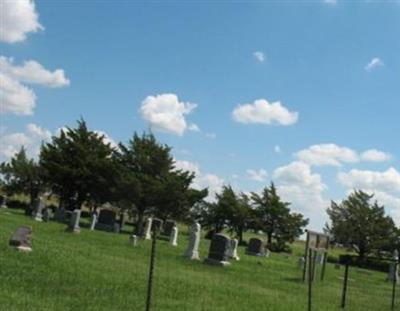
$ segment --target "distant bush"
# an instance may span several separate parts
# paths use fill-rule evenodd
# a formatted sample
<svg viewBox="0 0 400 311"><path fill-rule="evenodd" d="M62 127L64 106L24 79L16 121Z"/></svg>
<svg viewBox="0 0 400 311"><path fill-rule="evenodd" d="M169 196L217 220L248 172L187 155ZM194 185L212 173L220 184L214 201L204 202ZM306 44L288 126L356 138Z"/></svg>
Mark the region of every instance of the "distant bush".
<svg viewBox="0 0 400 311"><path fill-rule="evenodd" d="M330 263L334 263L334 264L347 262L345 261L348 260L349 264L349 266L383 272L387 272L389 271L389 267L390 261L374 257L366 257L364 260L360 261L358 256L354 255L340 255L339 258L334 257L332 256L328 256L327 261Z"/></svg>

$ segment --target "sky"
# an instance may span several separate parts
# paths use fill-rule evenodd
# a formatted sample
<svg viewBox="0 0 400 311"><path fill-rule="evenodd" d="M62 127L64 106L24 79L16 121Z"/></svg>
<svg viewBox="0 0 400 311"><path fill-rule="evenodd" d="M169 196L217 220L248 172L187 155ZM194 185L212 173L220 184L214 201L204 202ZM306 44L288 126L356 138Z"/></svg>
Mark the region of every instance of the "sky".
<svg viewBox="0 0 400 311"><path fill-rule="evenodd" d="M135 132L152 131L160 142L170 145L178 167L196 172L193 188L209 187L211 201L224 184L230 184L239 192L259 192L273 181L283 199L292 203L291 208L310 219L309 229L321 230L327 220L326 209L332 200L339 202L355 189L361 189L374 195L400 226L400 146L398 141L400 109L400 1L347 1L343 0L285 1L60 1L0 0L0 161L7 161L23 144L32 157L37 157L41 142L48 141L64 126L74 127L81 116L87 121L89 128L103 134L110 143L127 142Z"/></svg>

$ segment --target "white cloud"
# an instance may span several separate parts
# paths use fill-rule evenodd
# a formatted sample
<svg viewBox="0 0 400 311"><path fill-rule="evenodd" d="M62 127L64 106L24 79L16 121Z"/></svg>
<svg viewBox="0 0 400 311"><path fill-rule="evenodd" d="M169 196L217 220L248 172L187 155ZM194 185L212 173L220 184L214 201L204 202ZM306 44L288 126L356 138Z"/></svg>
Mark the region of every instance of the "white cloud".
<svg viewBox="0 0 400 311"><path fill-rule="evenodd" d="M330 5L336 5L338 1L336 0L324 0L323 2Z"/></svg>
<svg viewBox="0 0 400 311"><path fill-rule="evenodd" d="M255 181L261 182L265 181L267 176L268 176L267 172L263 169L256 170L252 169L247 169L246 172L248 178Z"/></svg>
<svg viewBox="0 0 400 311"><path fill-rule="evenodd" d="M346 173L342 172L338 173L337 177L339 182L343 185L351 189L364 189L368 190L384 192L389 193L400 193L400 173L394 168L392 167L387 170L383 172L377 171L361 170L353 169Z"/></svg>
<svg viewBox="0 0 400 311"><path fill-rule="evenodd" d="M317 145L313 145L306 149L301 150L295 154L298 159L308 164L313 165L321 166L323 165L340 166L342 162L353 163L359 161L358 154L353 150L349 148L345 147L338 146L334 144L321 144Z"/></svg>
<svg viewBox="0 0 400 311"><path fill-rule="evenodd" d="M216 134L214 133L206 133L206 137L210 139L216 139Z"/></svg>
<svg viewBox="0 0 400 311"><path fill-rule="evenodd" d="M309 165L300 161L296 161L284 166L276 168L273 173L273 179L276 184L279 194L282 198L284 200L292 203L291 208L299 212L303 213L305 217L310 219L310 227L318 230L322 229L326 215L325 211L329 204L329 200L324 199L324 192L327 188L319 174L312 173Z"/></svg>
<svg viewBox="0 0 400 311"><path fill-rule="evenodd" d="M188 127L185 116L191 113L193 109L195 109L197 105L192 103L188 103L180 102L177 95L173 94L163 94L159 95L146 97L143 101L140 110L142 117L149 122L151 126L158 130L171 133L182 136Z"/></svg>
<svg viewBox="0 0 400 311"><path fill-rule="evenodd" d="M32 32L36 32L43 29L43 27L38 20L38 14L35 8L35 3L31 0L0 0L0 18L1 22L0 33L0 41L8 43L14 43L24 41L28 33Z"/></svg>
<svg viewBox="0 0 400 311"><path fill-rule="evenodd" d="M364 67L365 70L369 72L379 67L384 66L384 65L383 61L379 58L377 57L373 57L370 62Z"/></svg>
<svg viewBox="0 0 400 311"><path fill-rule="evenodd" d="M9 133L4 129L1 130L0 135L0 159L4 160L8 160L19 151L22 146L24 146L27 152L30 157L35 157L39 154L40 146L43 141L49 141L51 137L51 132L47 130L42 128L35 124L31 123L26 126L26 132L21 132Z"/></svg>
<svg viewBox="0 0 400 311"><path fill-rule="evenodd" d="M370 149L365 151L361 154L361 159L365 161L374 162L383 162L391 160L391 155L387 153L374 149Z"/></svg>
<svg viewBox="0 0 400 311"><path fill-rule="evenodd" d="M200 128L195 124L193 123L189 125L188 128L189 131L198 132L200 132Z"/></svg>
<svg viewBox="0 0 400 311"><path fill-rule="evenodd" d="M207 200L211 201L215 200L215 195L222 190L223 184L224 184L224 180L218 176L214 174L208 173L202 173L198 164L189 161L179 160L175 160L175 168L178 169L184 170L195 173L195 178L192 185L194 189L200 190L208 187L208 195Z"/></svg>
<svg viewBox="0 0 400 311"><path fill-rule="evenodd" d="M338 173L337 178L340 184L341 184L348 188L346 193L350 193L355 189L360 189L370 194L374 194L374 199L376 199L380 205L384 205L386 210L395 220L399 225L400 219L400 173L394 168L392 167L382 172L378 171L360 170L353 169L346 173Z"/></svg>
<svg viewBox="0 0 400 311"><path fill-rule="evenodd" d="M291 125L297 122L298 118L298 113L290 111L279 102L275 102L271 103L264 99L259 99L250 104L246 104L240 105L235 108L232 113L234 120L238 122L247 124L248 123L273 124L287 125Z"/></svg>
<svg viewBox="0 0 400 311"><path fill-rule="evenodd" d="M274 152L277 153L281 153L281 147L279 145L275 145L277 146L274 146Z"/></svg>
<svg viewBox="0 0 400 311"><path fill-rule="evenodd" d="M52 72L45 69L42 65L37 62L32 60L24 62L24 64L19 66L14 64L14 60L0 55L0 95L1 101L0 114L11 113L19 115L32 115L36 104L36 96L32 89L23 84L36 84L52 88L68 86L70 82L65 76L63 69L57 69Z"/></svg>
<svg viewBox="0 0 400 311"><path fill-rule="evenodd" d="M339 146L335 144L320 144L316 145L313 145L305 149L298 151L295 155L296 158L310 165L322 166L326 165L333 166L340 166L344 163L354 163L362 161L371 162L383 162L387 161L391 159L391 155L382 151L375 149L370 149L365 151L360 154L354 150L347 147Z"/></svg>
<svg viewBox="0 0 400 311"><path fill-rule="evenodd" d="M119 150L119 147L117 142L109 136L106 132L99 130L95 130L94 132L101 136L103 136L103 141L105 144L109 144L111 148Z"/></svg>
<svg viewBox="0 0 400 311"><path fill-rule="evenodd" d="M253 57L259 62L263 62L265 61L265 57L264 53L260 51L257 51L253 53Z"/></svg>

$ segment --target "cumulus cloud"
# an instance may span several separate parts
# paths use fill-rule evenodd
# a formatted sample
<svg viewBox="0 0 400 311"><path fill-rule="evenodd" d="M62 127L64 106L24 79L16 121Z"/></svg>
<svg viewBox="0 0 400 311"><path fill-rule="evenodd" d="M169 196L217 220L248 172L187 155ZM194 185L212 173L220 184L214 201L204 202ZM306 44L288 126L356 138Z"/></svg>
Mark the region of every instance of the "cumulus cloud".
<svg viewBox="0 0 400 311"><path fill-rule="evenodd" d="M8 160L18 152L23 145L27 152L30 157L35 157L39 154L40 146L43 141L49 141L51 137L51 132L47 130L42 128L35 124L31 123L26 126L25 132L19 132L9 133L4 127L0 132L0 158L3 160Z"/></svg>
<svg viewBox="0 0 400 311"><path fill-rule="evenodd" d="M8 43L14 43L26 40L27 34L31 32L36 32L45 28L38 22L38 14L35 8L35 3L31 0L0 0L0 18L1 22L0 33L0 41Z"/></svg>
<svg viewBox="0 0 400 311"><path fill-rule="evenodd" d="M364 68L365 70L369 72L379 67L385 66L384 65L383 61L380 58L376 57L375 57L370 60L370 61Z"/></svg>
<svg viewBox="0 0 400 311"><path fill-rule="evenodd" d="M197 104L180 102L177 95L173 94L163 94L159 95L146 97L143 101L140 110L142 117L149 122L151 126L158 130L171 133L182 136L188 127L185 117L189 114L196 108Z"/></svg>
<svg viewBox="0 0 400 311"><path fill-rule="evenodd" d="M352 188L360 189L375 190L388 193L400 193L400 173L394 168L392 167L387 170L382 172L378 171L362 170L353 169L346 173L342 172L338 173L337 177L339 182L343 185L349 188L354 189Z"/></svg>
<svg viewBox="0 0 400 311"><path fill-rule="evenodd" d="M0 111L2 114L9 113L20 115L32 115L36 104L36 96L33 90L24 84L36 84L52 88L68 86L70 82L65 76L63 69L57 69L53 72L49 71L37 62L32 60L26 61L21 65L15 65L13 59L2 56L0 56L0 89L1 107Z"/></svg>
<svg viewBox="0 0 400 311"><path fill-rule="evenodd" d="M260 51L257 51L253 53L253 57L259 62L263 62L265 61L265 57L264 53Z"/></svg>
<svg viewBox="0 0 400 311"><path fill-rule="evenodd" d="M297 122L298 118L298 113L290 111L279 102L275 102L271 103L264 99L258 99L253 103L240 105L235 108L232 113L234 120L238 122L247 124L251 123L268 124L291 125Z"/></svg>
<svg viewBox="0 0 400 311"><path fill-rule="evenodd" d="M310 218L310 226L319 230L323 227L326 216L325 210L329 205L329 201L324 198L324 192L328 187L324 184L320 175L312 172L310 166L300 161L295 161L287 165L276 168L273 173L273 179L277 186L278 192L283 199L284 200L292 203L292 208L297 211L303 213L305 217Z"/></svg>
<svg viewBox="0 0 400 311"><path fill-rule="evenodd" d="M342 162L353 163L359 161L358 155L355 151L349 148L345 147L338 146L334 144L321 144L317 145L313 145L306 149L301 150L295 154L298 159L308 164L313 165L321 166L323 165L340 166Z"/></svg>
<svg viewBox="0 0 400 311"><path fill-rule="evenodd" d="M208 173L203 173L200 169L199 165L195 163L189 161L179 160L175 160L175 168L177 169L184 170L195 173L195 178L193 182L192 187L199 190L206 188L208 188L208 195L207 200L211 201L215 200L215 195L222 190L223 184L224 184L224 180L218 176L214 174Z"/></svg>
<svg viewBox="0 0 400 311"><path fill-rule="evenodd" d="M365 161L374 162L383 162L391 160L391 155L387 153L374 149L370 149L365 151L361 154L361 159Z"/></svg>
<svg viewBox="0 0 400 311"><path fill-rule="evenodd" d="M376 149L370 149L365 151L360 154L356 151L347 147L339 146L335 144L316 144L318 145L313 145L305 149L298 151L295 155L296 158L310 165L321 166L340 166L344 163L355 163L360 161L373 162L384 162L390 160L391 158L390 154L384 152Z"/></svg>
<svg viewBox="0 0 400 311"><path fill-rule="evenodd" d="M115 149L119 149L118 143L113 139L105 132L100 130L95 130L94 132L103 137L103 141L105 144L109 144L111 148Z"/></svg>
<svg viewBox="0 0 400 311"><path fill-rule="evenodd" d="M400 221L400 173L395 168L391 167L385 171L358 170L354 169L346 173L342 172L337 174L337 178L340 184L347 187L347 193L351 193L355 189L360 189L370 194L374 194L374 199L376 199L380 205L384 205L389 214L399 223Z"/></svg>
<svg viewBox="0 0 400 311"><path fill-rule="evenodd" d="M254 181L262 182L266 180L266 178L268 175L266 170L262 169L257 170L251 169L247 169L246 172L248 178Z"/></svg>
<svg viewBox="0 0 400 311"><path fill-rule="evenodd" d="M198 132L200 132L200 128L195 124L193 123L189 125L188 128L189 131Z"/></svg>

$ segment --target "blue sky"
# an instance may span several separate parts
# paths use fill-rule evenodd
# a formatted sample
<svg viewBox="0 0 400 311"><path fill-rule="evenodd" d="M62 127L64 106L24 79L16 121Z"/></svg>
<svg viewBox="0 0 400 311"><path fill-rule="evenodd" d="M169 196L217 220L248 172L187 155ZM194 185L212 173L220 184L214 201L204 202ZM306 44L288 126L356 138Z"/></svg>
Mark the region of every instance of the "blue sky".
<svg viewBox="0 0 400 311"><path fill-rule="evenodd" d="M293 203L292 207L310 217L313 229L320 229L326 220L325 210L330 199L341 200L352 188L361 188L375 194L391 215L400 221L400 177L399 164L400 148L396 138L400 128L398 120L400 111L400 3L396 1L316 1L202 2L64 1L60 2L20 0L14 1L0 0L2 7L0 82L1 117L0 156L5 160L22 144L26 144L32 155L36 155L41 139L46 140L64 125L73 126L80 116L84 117L91 129L104 132L111 140L126 142L135 130L139 132L151 128L159 140L172 146L178 166L193 170L198 174L194 187L209 186L212 194L228 182L241 191L259 191L274 179L282 196ZM10 17L16 11L20 16Z"/></svg>

